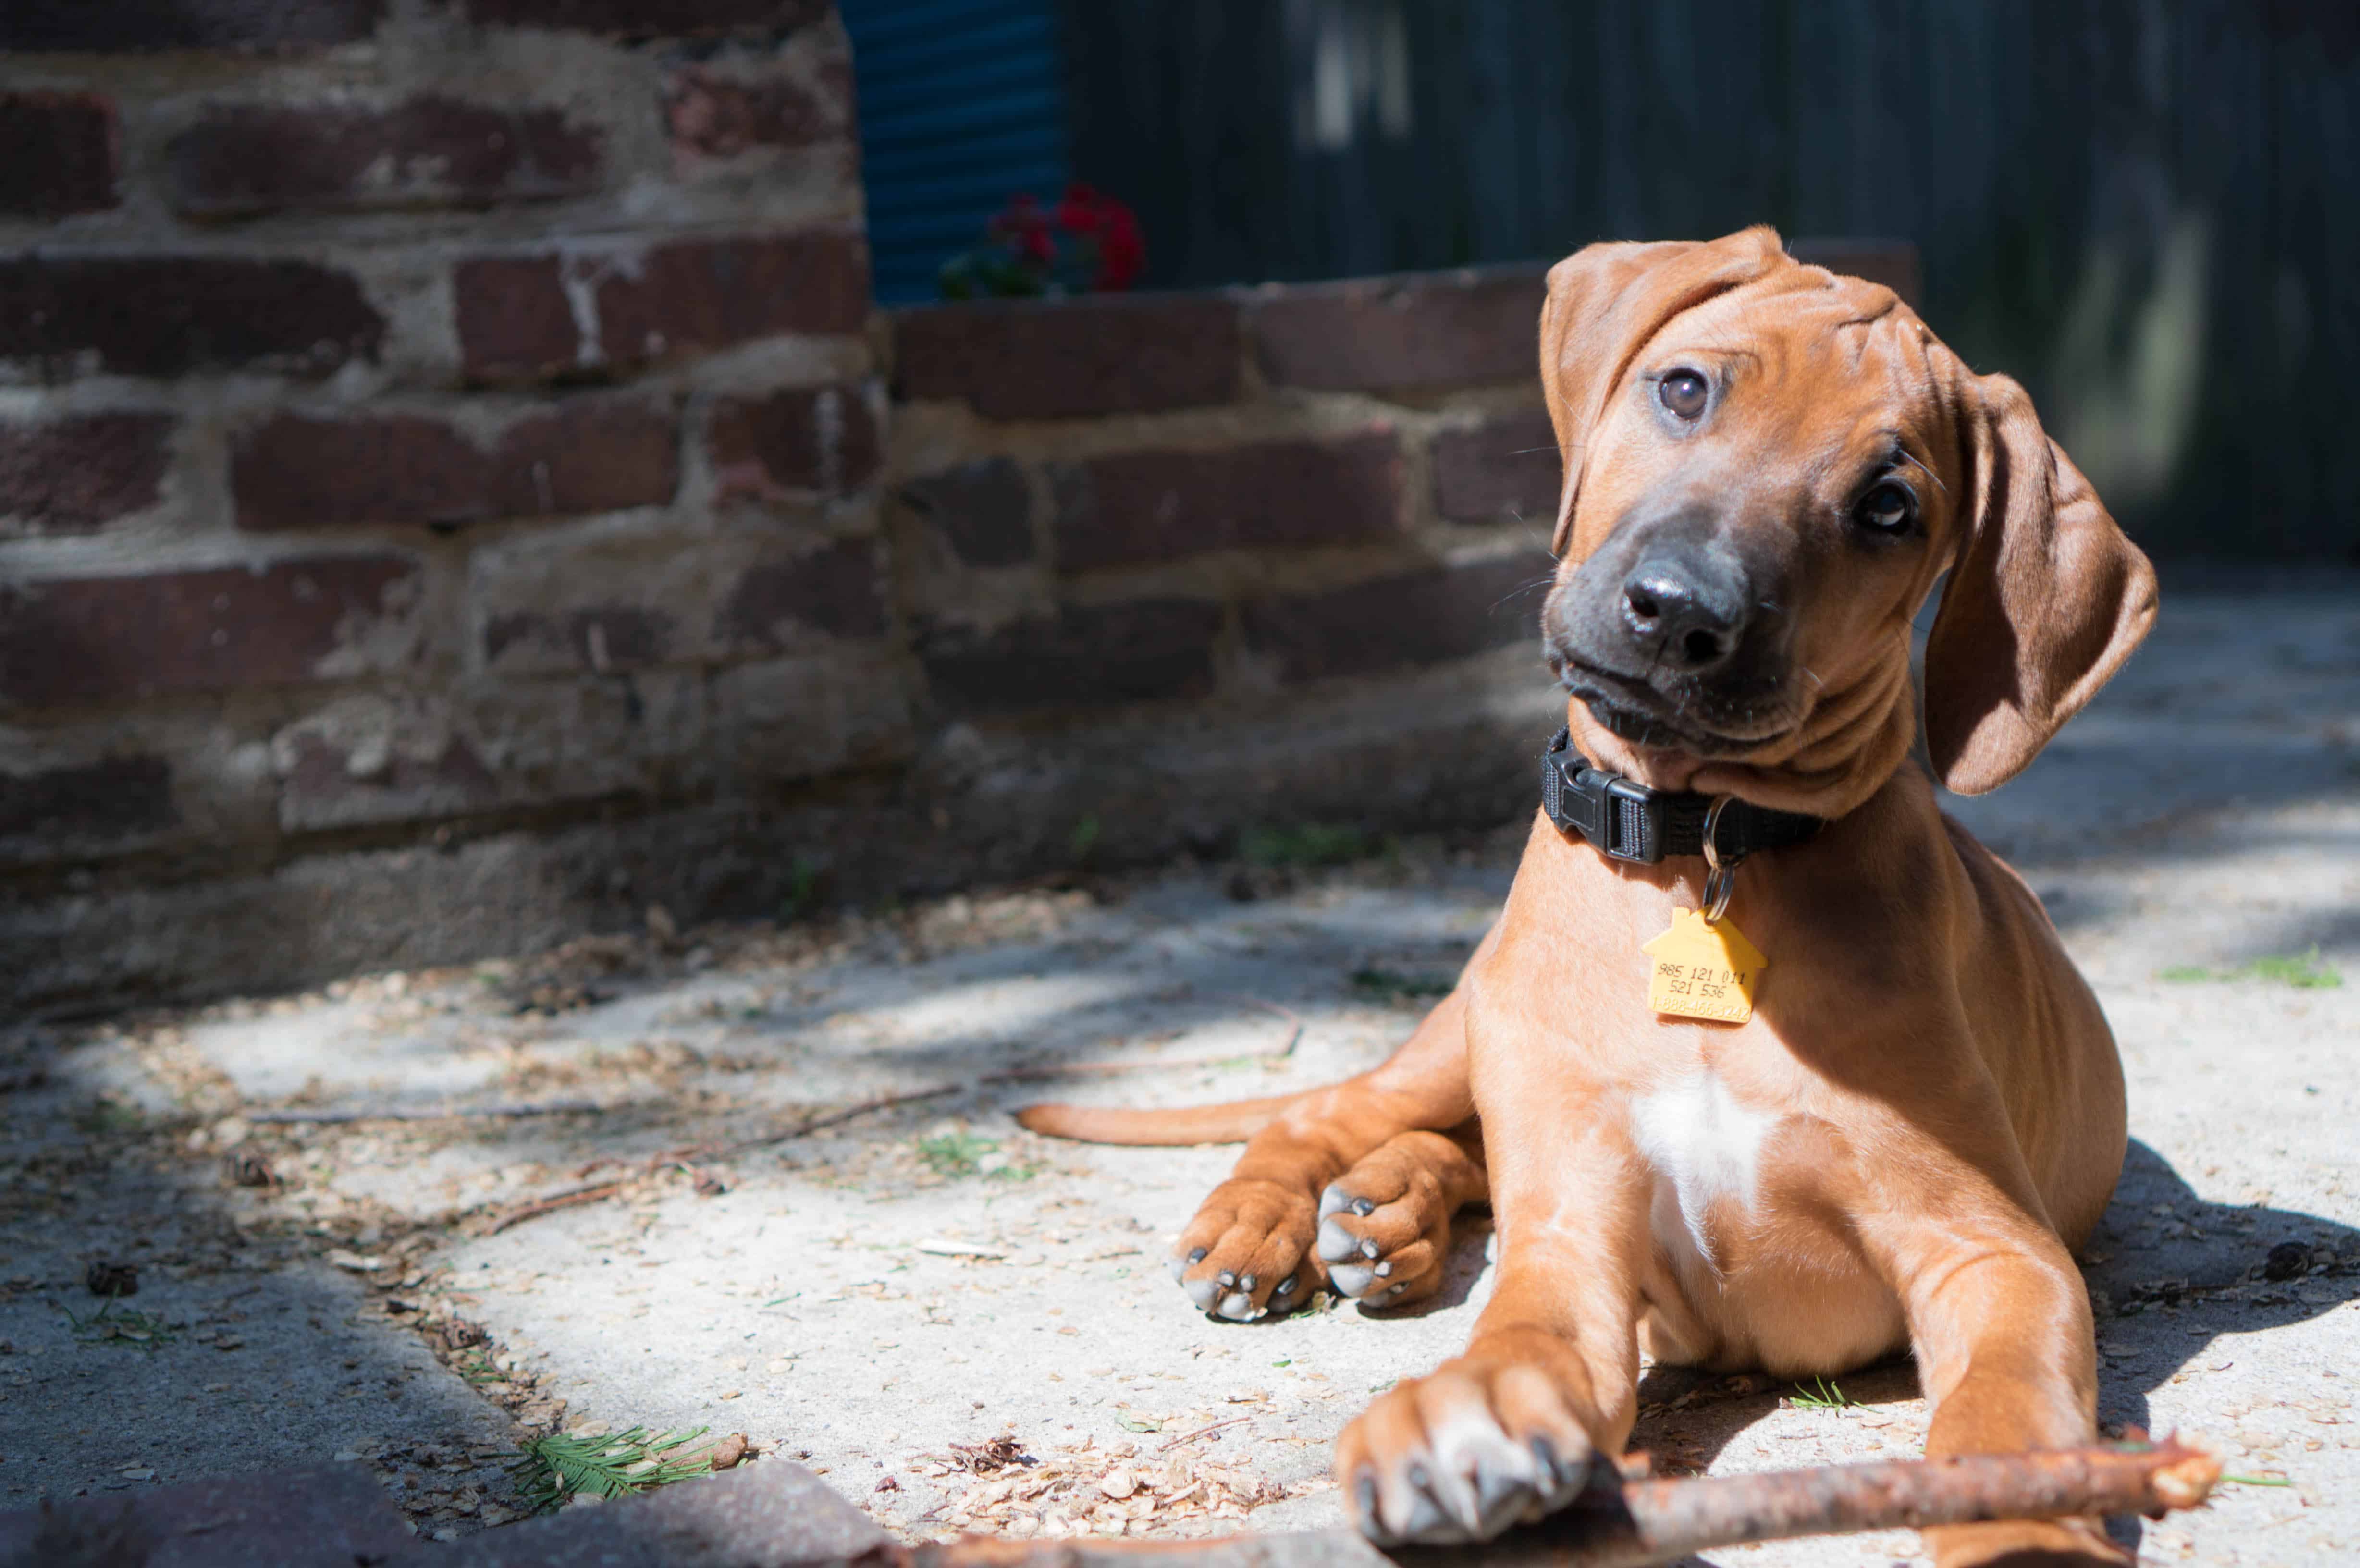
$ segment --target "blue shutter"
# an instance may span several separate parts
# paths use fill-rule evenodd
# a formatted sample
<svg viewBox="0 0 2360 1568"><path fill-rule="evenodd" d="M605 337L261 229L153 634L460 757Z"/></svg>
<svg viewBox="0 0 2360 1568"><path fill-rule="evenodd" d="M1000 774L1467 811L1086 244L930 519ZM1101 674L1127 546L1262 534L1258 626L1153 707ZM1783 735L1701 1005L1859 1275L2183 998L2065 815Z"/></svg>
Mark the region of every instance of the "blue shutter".
<svg viewBox="0 0 2360 1568"><path fill-rule="evenodd" d="M1067 181L1066 122L1054 0L842 0L841 13L854 47L869 245L878 300L890 304L934 298L936 271L945 260L976 244L987 221L1020 191L1054 204Z"/></svg>

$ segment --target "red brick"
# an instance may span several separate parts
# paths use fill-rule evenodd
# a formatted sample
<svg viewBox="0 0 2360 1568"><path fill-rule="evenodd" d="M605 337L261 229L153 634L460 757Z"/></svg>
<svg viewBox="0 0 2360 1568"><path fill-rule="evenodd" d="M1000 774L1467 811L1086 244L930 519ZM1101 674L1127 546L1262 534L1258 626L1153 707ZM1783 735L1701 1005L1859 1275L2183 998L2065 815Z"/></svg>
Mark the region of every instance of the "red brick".
<svg viewBox="0 0 2360 1568"><path fill-rule="evenodd" d="M899 492L903 504L939 529L959 560L969 566L989 568L1019 564L1032 560L1035 550L1031 521L1031 496L1022 469L1010 459L978 460L911 481Z"/></svg>
<svg viewBox="0 0 2360 1568"><path fill-rule="evenodd" d="M435 205L475 206L574 194L596 187L603 136L594 127L570 123L561 110L497 108L430 93L388 106L237 104L215 107L168 144L166 171L172 205L184 215L210 220L290 210L349 211Z"/></svg>
<svg viewBox="0 0 2360 1568"><path fill-rule="evenodd" d="M1055 616L1027 619L991 632L944 627L929 629L918 641L921 659L937 701L953 711L982 713L1058 706L1098 706L1206 696L1214 685L1213 648L1223 620L1220 607L1199 600L1150 599L1103 606L1063 608Z"/></svg>
<svg viewBox="0 0 2360 1568"><path fill-rule="evenodd" d="M319 668L369 620L400 616L414 594L419 569L404 558L371 555L286 561L257 571L237 568L27 583L0 589L0 702L34 706L125 700L168 692L299 683L322 678Z"/></svg>
<svg viewBox="0 0 2360 1568"><path fill-rule="evenodd" d="M1182 408L1233 402L1242 390L1242 332L1238 307L1227 298L1207 295L1084 298L1051 302L975 301L898 311L894 323L897 393L909 400L961 398L983 417L1004 419L1047 419Z"/></svg>
<svg viewBox="0 0 2360 1568"><path fill-rule="evenodd" d="M720 496L766 498L792 490L841 492L856 488L873 475L880 460L880 435L867 398L858 386L781 391L762 398L722 398L714 407L707 439Z"/></svg>
<svg viewBox="0 0 2360 1568"><path fill-rule="evenodd" d="M1787 254L1805 263L1824 267L1837 273L1861 278L1887 287L1914 308L1919 304L1922 283L1920 255L1915 243L1905 240L1874 239L1805 238L1787 242Z"/></svg>
<svg viewBox="0 0 2360 1568"><path fill-rule="evenodd" d="M1547 557L1537 553L1457 565L1444 565L1326 592L1261 600L1247 606L1243 622L1248 646L1291 681L1369 673L1448 660L1537 637L1537 611L1551 577Z"/></svg>
<svg viewBox="0 0 2360 1568"><path fill-rule="evenodd" d="M796 645L798 627L814 628L841 638L874 638L889 629L884 609L884 581L879 570L874 546L865 540L844 540L820 549L793 561L756 565L744 573L721 614L718 630L723 638L740 646L772 651Z"/></svg>
<svg viewBox="0 0 2360 1568"><path fill-rule="evenodd" d="M679 457L675 423L668 408L625 397L577 397L562 402L550 413L529 417L504 431L490 457L489 492L496 515L502 517L562 516L669 504L678 488Z"/></svg>
<svg viewBox="0 0 2360 1568"><path fill-rule="evenodd" d="M555 256L476 257L461 262L453 273L455 316L465 375L475 380L538 379L574 373L581 367L583 343Z"/></svg>
<svg viewBox="0 0 2360 1568"><path fill-rule="evenodd" d="M1250 321L1262 375L1273 384L1334 391L1536 380L1538 316L1546 291L1544 269L1519 267L1355 280L1278 289L1252 307Z"/></svg>
<svg viewBox="0 0 2360 1568"><path fill-rule="evenodd" d="M112 102L93 93L36 92L0 93L0 212L36 217L51 217L115 207L120 150L119 128Z"/></svg>
<svg viewBox="0 0 2360 1568"><path fill-rule="evenodd" d="M1436 437L1432 448L1436 505L1444 518L1468 522L1521 519L1546 525L1556 513L1563 465L1546 412L1536 410L1496 417L1473 429L1443 432Z"/></svg>
<svg viewBox="0 0 2360 1568"><path fill-rule="evenodd" d="M386 0L11 0L0 8L0 52L78 51L116 53L213 49L279 49L331 45L368 37L384 13Z"/></svg>
<svg viewBox="0 0 2360 1568"><path fill-rule="evenodd" d="M1098 458L1058 473L1055 528L1059 569L1069 572L1184 557L1228 549L1296 548L1365 542L1397 537L1404 473L1398 442L1388 430L1359 436L1334 440L1272 441L1204 451L1151 451Z"/></svg>
<svg viewBox="0 0 2360 1568"><path fill-rule="evenodd" d="M828 14L833 0L464 0L469 16L478 23L585 30L617 36L691 36L734 30L777 31L800 27Z"/></svg>
<svg viewBox="0 0 2360 1568"><path fill-rule="evenodd" d="M574 398L510 425L486 451L454 426L417 414L383 414L329 419L282 412L237 440L232 456L231 481L238 528L252 531L311 528L354 524L421 524L442 528L494 518L574 515L666 503L678 486L677 452L671 419L657 408L622 398Z"/></svg>
<svg viewBox="0 0 2360 1568"><path fill-rule="evenodd" d="M817 88L782 76L738 77L702 66L686 66L672 73L667 82L663 108L674 151L691 158L733 158L756 149L802 147L847 136L852 128L852 83L848 62L832 59L823 70Z"/></svg>
<svg viewBox="0 0 2360 1568"><path fill-rule="evenodd" d="M651 248L634 268L610 267L595 290L602 348L610 363L627 365L685 352L716 349L774 334L850 334L865 329L869 302L868 260L864 243L856 233L825 232L777 236L681 241Z"/></svg>
<svg viewBox="0 0 2360 1568"><path fill-rule="evenodd" d="M89 533L114 518L154 505L169 462L174 419L161 413L120 412L70 417L43 421L0 425L0 538Z"/></svg>
<svg viewBox="0 0 2360 1568"><path fill-rule="evenodd" d="M159 757L111 757L97 763L45 769L20 774L0 772L0 839L130 838L170 827L180 819L173 799L170 764Z"/></svg>
<svg viewBox="0 0 2360 1568"><path fill-rule="evenodd" d="M0 258L0 358L33 358L68 366L84 354L96 354L103 370L121 374L173 376L195 371L247 368L322 376L355 357L376 360L388 328L350 276L309 262L180 255L114 256L46 255Z"/></svg>

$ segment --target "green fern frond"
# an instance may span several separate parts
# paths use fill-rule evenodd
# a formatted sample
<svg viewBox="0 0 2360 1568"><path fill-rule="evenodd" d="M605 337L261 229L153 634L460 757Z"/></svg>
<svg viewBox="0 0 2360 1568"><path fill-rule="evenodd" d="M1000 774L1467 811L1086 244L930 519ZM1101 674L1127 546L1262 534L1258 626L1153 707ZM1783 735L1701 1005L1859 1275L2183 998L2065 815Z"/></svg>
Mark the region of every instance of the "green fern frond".
<svg viewBox="0 0 2360 1568"><path fill-rule="evenodd" d="M519 1504L535 1513L552 1511L579 1494L617 1498L710 1473L709 1443L683 1455L678 1452L706 1433L707 1427L655 1435L640 1425L623 1432L593 1437L553 1434L526 1440L509 1470Z"/></svg>

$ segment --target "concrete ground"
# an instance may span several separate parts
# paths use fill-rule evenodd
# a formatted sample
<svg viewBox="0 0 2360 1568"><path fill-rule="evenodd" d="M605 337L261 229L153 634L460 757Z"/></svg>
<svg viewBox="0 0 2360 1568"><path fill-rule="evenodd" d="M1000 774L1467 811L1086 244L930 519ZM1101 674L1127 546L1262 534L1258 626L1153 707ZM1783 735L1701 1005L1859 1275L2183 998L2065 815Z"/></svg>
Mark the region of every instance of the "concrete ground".
<svg viewBox="0 0 2360 1568"><path fill-rule="evenodd" d="M1186 866L793 928L650 931L465 970L354 979L316 995L9 1037L0 1105L0 1504L333 1458L370 1465L424 1534L459 1535L515 1516L499 1458L522 1430L708 1426L804 1461L895 1533L1193 1533L1335 1522L1328 1444L1370 1395L1457 1348L1490 1285L1480 1223L1468 1228L1452 1288L1423 1310L1382 1315L1343 1305L1249 1326L1198 1317L1164 1273L1165 1246L1234 1152L1079 1148L1022 1135L1005 1111L1039 1096L1183 1104L1311 1084L1372 1063L1399 1042L1488 924L1510 877L1522 825L1466 844L1409 843L1341 867ZM1957 811L2029 875L2109 1010L2127 1064L2135 1141L2122 1190L2086 1262L2100 1316L2103 1420L2210 1438L2241 1473L2287 1485L2231 1486L2203 1513L2123 1530L2147 1560L2279 1564L2346 1561L2360 1530L2360 1192L2353 1131L2360 1095L2360 601L2335 593L2174 595L2148 648L2022 780ZM1666 1470L1723 1473L1917 1452L1926 1416L1906 1363L1841 1379L1841 1398L1815 1405L1765 1381L1650 1375L1637 1440ZM1886 1563L1918 1550L1900 1534L1717 1552L1723 1563ZM941 1092L785 1138L814 1113L925 1090ZM103 1301L84 1282L93 1262L136 1267L138 1293ZM1121 1071L989 1083L987 1074L1103 1064ZM1042 1463L1001 1465L1004 1436Z"/></svg>

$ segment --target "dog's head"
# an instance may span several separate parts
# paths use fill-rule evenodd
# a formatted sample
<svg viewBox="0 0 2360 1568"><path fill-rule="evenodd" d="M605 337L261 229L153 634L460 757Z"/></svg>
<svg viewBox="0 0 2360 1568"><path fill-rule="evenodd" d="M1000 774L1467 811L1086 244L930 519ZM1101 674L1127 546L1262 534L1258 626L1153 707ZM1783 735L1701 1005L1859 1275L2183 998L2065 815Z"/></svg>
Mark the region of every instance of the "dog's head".
<svg viewBox="0 0 2360 1568"><path fill-rule="evenodd" d="M1554 548L1564 559L1541 618L1549 662L1574 698L1575 739L1590 757L1665 787L1738 793L1765 803L1830 813L1850 809L1884 782L1911 744L1910 622L1945 570L1950 581L1927 653L1925 719L1931 760L1950 789L1980 793L2011 779L2112 674L2147 633L2157 600L2152 570L2041 427L2022 387L2004 376L1974 376L1889 289L1794 262L1766 227L1710 243L1593 245L1553 267L1541 327L1541 373L1565 467Z"/></svg>

